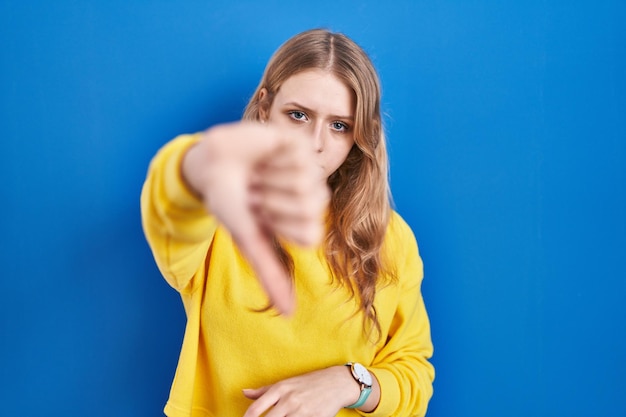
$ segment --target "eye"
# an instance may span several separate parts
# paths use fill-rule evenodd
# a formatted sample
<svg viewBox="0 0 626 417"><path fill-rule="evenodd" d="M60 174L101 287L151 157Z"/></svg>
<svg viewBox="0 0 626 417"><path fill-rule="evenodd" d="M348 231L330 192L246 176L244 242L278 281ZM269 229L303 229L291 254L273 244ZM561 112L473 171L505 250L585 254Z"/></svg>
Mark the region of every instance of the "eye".
<svg viewBox="0 0 626 417"><path fill-rule="evenodd" d="M332 122L331 125L332 129L333 129L338 132L346 132L349 130L349 126L344 123L339 121L334 121L336 122Z"/></svg>
<svg viewBox="0 0 626 417"><path fill-rule="evenodd" d="M304 112L295 110L293 111L289 111L288 114L291 118L297 121L307 121L308 119L307 115Z"/></svg>

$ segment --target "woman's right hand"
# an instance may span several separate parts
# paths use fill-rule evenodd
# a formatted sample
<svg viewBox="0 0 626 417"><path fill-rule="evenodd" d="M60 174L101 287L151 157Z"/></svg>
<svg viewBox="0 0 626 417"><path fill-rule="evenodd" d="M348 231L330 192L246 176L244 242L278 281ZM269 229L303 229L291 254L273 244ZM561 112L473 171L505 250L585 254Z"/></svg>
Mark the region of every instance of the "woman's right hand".
<svg viewBox="0 0 626 417"><path fill-rule="evenodd" d="M268 125L252 122L241 122L232 124L216 126L206 131L203 139L186 152L182 166L182 174L186 182L202 199L208 211L215 216L229 231L242 253L252 265L272 304L283 314L290 314L294 308L294 298L291 281L275 253L272 241L273 236L304 246L318 245L323 237L325 216L330 194L322 169L316 162L314 150L310 142L301 138L285 136Z"/></svg>

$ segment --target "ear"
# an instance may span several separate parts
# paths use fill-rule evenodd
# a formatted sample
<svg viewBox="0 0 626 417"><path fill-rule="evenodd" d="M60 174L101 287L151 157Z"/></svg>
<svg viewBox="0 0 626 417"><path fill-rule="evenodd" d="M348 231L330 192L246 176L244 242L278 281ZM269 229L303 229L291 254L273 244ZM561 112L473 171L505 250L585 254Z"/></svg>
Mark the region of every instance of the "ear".
<svg viewBox="0 0 626 417"><path fill-rule="evenodd" d="M265 122L269 117L269 111L270 105L264 101L268 100L269 96L268 90L266 88L262 88L259 92L257 97L259 117L260 121Z"/></svg>

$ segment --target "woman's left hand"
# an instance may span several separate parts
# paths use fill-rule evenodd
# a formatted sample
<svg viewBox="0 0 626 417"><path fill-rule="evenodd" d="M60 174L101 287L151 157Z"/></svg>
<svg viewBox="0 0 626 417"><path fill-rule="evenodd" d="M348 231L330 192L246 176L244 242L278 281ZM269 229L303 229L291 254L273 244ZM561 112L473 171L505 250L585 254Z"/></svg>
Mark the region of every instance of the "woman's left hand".
<svg viewBox="0 0 626 417"><path fill-rule="evenodd" d="M244 417L258 417L266 413L265 417L282 417L287 416L306 417L310 416L321 417L333 417L344 407L354 403L359 399L360 387L351 375L348 366L335 366L283 380L271 385L255 389L246 389L242 391L247 398L255 400L246 411Z"/></svg>

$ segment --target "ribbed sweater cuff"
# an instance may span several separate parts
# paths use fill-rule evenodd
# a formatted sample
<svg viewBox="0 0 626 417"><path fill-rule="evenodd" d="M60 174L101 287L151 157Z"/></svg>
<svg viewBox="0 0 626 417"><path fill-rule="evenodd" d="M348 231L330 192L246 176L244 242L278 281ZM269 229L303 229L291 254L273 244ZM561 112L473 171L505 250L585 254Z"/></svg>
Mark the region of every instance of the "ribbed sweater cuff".
<svg viewBox="0 0 626 417"><path fill-rule="evenodd" d="M374 374L378 381L381 390L379 403L376 409L370 413L360 412L359 413L365 416L372 417L387 417L393 414L398 407L400 395L400 389L396 378L390 371L380 368L368 368Z"/></svg>
<svg viewBox="0 0 626 417"><path fill-rule="evenodd" d="M188 149L201 139L201 134L195 134L193 135L185 135L176 139L176 143L166 161L164 168L164 182L165 192L169 200L176 203L177 208L185 210L195 210L202 209L203 205L201 199L192 191L184 180L182 174L182 161Z"/></svg>

